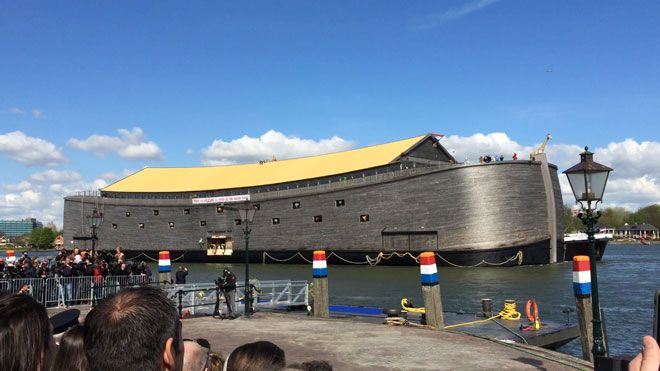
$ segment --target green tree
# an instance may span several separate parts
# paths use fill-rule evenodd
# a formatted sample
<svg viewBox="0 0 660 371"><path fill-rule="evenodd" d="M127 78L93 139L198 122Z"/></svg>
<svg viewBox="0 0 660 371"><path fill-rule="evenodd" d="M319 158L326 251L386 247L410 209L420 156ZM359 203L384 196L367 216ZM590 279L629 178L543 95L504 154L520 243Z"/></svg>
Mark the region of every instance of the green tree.
<svg viewBox="0 0 660 371"><path fill-rule="evenodd" d="M48 228L36 228L32 230L30 236L30 240L31 244L40 249L51 248L56 237L55 233L52 229Z"/></svg>
<svg viewBox="0 0 660 371"><path fill-rule="evenodd" d="M660 204L655 204L641 208L632 215L632 219L637 223L647 223L652 225L656 227L660 227Z"/></svg>
<svg viewBox="0 0 660 371"><path fill-rule="evenodd" d="M629 219L631 214L632 213L621 207L608 207L603 210L600 218L598 222L600 225L613 227L615 228L619 228L623 226Z"/></svg>
<svg viewBox="0 0 660 371"><path fill-rule="evenodd" d="M584 229L582 221L576 217L573 216L572 211L572 205L564 205L563 212L564 225L565 229L564 228L564 233L573 233L578 232Z"/></svg>

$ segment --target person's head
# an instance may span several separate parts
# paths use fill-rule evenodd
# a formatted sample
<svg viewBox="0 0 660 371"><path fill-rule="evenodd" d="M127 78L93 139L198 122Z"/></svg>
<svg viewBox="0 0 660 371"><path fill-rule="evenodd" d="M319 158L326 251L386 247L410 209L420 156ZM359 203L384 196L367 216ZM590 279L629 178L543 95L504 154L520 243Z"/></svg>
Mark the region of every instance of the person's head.
<svg viewBox="0 0 660 371"><path fill-rule="evenodd" d="M84 331L83 326L77 325L68 330L61 339L59 348L51 371L64 371L73 370L84 371L88 370L88 364L84 352Z"/></svg>
<svg viewBox="0 0 660 371"><path fill-rule="evenodd" d="M228 275L231 273L229 269L225 267L223 270L223 275L227 276Z"/></svg>
<svg viewBox="0 0 660 371"><path fill-rule="evenodd" d="M143 286L141 287L124 289L117 294L103 301L86 316L84 327L85 331L84 348L91 370L123 370L132 369L144 371L151 370L181 370L183 362L183 343L181 339L181 325L174 305L159 288Z"/></svg>
<svg viewBox="0 0 660 371"><path fill-rule="evenodd" d="M286 365L285 354L283 350L273 343L266 341L259 341L257 342L245 344L235 349L226 359L227 367L227 371L250 371L254 370L273 371L283 369Z"/></svg>
<svg viewBox="0 0 660 371"><path fill-rule="evenodd" d="M205 371L222 371L223 369L225 360L223 358L219 353L211 352L208 354L208 358Z"/></svg>
<svg viewBox="0 0 660 371"><path fill-rule="evenodd" d="M52 331L45 308L30 296L18 294L0 297L0 370L7 370L29 371L36 370L49 370L57 348L52 335Z"/></svg>
<svg viewBox="0 0 660 371"><path fill-rule="evenodd" d="M121 253L123 251L121 246L117 246L116 251L116 253Z"/></svg>
<svg viewBox="0 0 660 371"><path fill-rule="evenodd" d="M209 355L210 349L203 346L194 340L186 339L184 342L184 348L183 371L204 371L206 367Z"/></svg>

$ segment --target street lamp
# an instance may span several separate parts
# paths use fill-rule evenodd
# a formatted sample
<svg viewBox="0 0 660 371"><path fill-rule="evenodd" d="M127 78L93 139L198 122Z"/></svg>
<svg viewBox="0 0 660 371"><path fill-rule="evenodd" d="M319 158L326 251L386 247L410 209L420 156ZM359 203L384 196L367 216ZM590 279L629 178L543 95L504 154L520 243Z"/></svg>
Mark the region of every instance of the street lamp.
<svg viewBox="0 0 660 371"><path fill-rule="evenodd" d="M97 239L96 229L102 225L103 221L103 213L98 212L97 208L94 208L91 215L87 216L88 225L91 229L92 253L92 262L95 258L95 243Z"/></svg>
<svg viewBox="0 0 660 371"><path fill-rule="evenodd" d="M249 285L249 239L251 231L250 225L253 220L258 208L248 203L245 203L238 208L239 215L243 226L243 230L245 241L245 291L244 295L245 301L245 317L249 316L251 313L251 291Z"/></svg>
<svg viewBox="0 0 660 371"><path fill-rule="evenodd" d="M593 212L597 205L602 199L609 173L612 169L593 161L593 153L588 151L588 147L585 147L585 151L580 154L581 162L564 171L576 199L583 211L577 215L587 227L591 273L593 323L593 349L594 359L606 356L603 338L599 300L597 277L595 245L595 224L601 215L600 211Z"/></svg>

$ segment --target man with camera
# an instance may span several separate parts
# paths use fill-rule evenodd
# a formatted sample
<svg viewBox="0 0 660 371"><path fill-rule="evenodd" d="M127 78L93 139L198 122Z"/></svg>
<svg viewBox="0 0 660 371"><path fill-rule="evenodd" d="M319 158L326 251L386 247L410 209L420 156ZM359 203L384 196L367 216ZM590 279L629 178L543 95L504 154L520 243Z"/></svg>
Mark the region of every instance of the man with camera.
<svg viewBox="0 0 660 371"><path fill-rule="evenodd" d="M235 319L235 308L236 286L236 275L227 268L223 268L223 274L216 282L219 288L223 293L227 305L228 315L229 319Z"/></svg>

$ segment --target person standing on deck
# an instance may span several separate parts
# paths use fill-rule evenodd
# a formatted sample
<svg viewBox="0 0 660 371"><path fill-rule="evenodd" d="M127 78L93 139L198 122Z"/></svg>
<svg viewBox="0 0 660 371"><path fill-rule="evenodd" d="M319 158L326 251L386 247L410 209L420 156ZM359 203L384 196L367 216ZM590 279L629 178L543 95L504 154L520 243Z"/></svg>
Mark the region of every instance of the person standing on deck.
<svg viewBox="0 0 660 371"><path fill-rule="evenodd" d="M188 269L181 266L180 265L175 275L175 283L178 284L186 284L186 277L188 274Z"/></svg>
<svg viewBox="0 0 660 371"><path fill-rule="evenodd" d="M228 317L231 319L235 318L235 308L236 286L236 275L227 268L224 268L222 277L221 281L221 288L223 292L225 299L227 307L228 313Z"/></svg>

